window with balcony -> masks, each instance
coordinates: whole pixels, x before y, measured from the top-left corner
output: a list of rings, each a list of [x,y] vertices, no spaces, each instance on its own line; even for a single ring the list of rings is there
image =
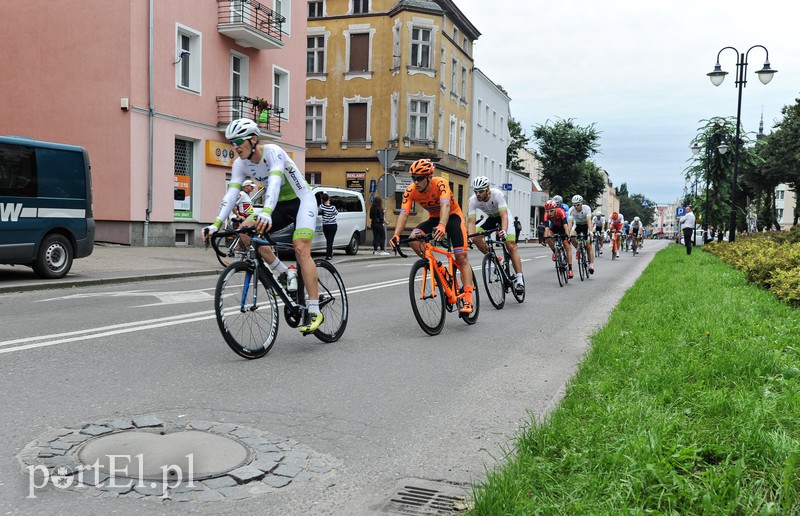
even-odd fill
[[[308,19],[316,18],[320,18],[324,16],[324,2],[321,0],[313,0],[308,2]]]
[[[352,14],[365,14],[369,13],[369,0],[352,0]]]
[[[283,109],[283,119],[289,119],[289,94],[290,88],[288,71],[274,67],[273,68],[273,105],[274,107]]]
[[[326,141],[325,134],[325,103],[318,101],[309,101],[306,105],[306,141],[309,143],[318,143]]]
[[[292,34],[291,33],[291,0],[275,0],[274,9],[275,13],[283,17],[285,21],[282,23],[281,28],[282,32],[288,35]]]
[[[249,82],[248,77],[249,60],[246,56],[236,53],[231,53],[231,78],[230,91],[233,98],[231,108],[231,120],[247,116],[247,107],[241,97],[248,95],[248,86]]]
[[[431,29],[414,27],[411,32],[411,66],[422,68],[431,68]]]
[[[176,86],[182,89],[186,89],[199,94],[201,90],[201,37],[200,33],[183,26],[178,26],[176,34],[176,54],[177,62],[175,67],[176,73]]]
[[[314,35],[307,37],[307,74],[323,74],[325,71],[325,35]]]

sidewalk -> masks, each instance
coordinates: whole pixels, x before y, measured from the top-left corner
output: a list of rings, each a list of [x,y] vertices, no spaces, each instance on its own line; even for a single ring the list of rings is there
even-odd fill
[[[188,276],[215,275],[224,269],[215,258],[213,249],[201,247],[134,247],[100,243],[95,245],[93,252],[89,257],[74,260],[71,270],[64,278],[52,280],[40,279],[29,267],[21,266],[0,265],[0,292],[14,292],[150,280]],[[356,260],[383,259],[392,258],[385,256],[374,256],[371,249],[363,246],[356,256],[345,255],[343,251],[335,251],[333,263]],[[316,258],[321,258],[325,253],[311,253]]]

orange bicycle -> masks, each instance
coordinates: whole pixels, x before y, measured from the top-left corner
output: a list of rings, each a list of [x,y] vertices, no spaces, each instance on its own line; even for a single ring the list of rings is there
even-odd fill
[[[621,245],[620,236],[620,232],[612,228],[612,261],[616,259]]]
[[[453,252],[449,241],[439,242],[434,239],[432,233],[412,238],[401,239],[395,250],[403,257],[408,257],[402,251],[401,246],[412,241],[424,242],[423,257],[412,265],[409,277],[409,291],[413,313],[420,327],[430,335],[438,335],[443,329],[445,312],[456,312],[465,323],[471,325],[477,322],[479,311],[479,299],[477,286],[474,288],[472,296],[473,311],[469,313],[458,312],[464,303],[464,296],[460,274],[456,266]]]

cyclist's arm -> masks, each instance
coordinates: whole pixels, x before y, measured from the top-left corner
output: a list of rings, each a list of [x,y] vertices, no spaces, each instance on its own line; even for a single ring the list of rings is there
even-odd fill
[[[501,227],[504,233],[508,234],[508,213],[506,209],[501,208],[499,212],[500,213],[501,223]]]
[[[477,218],[475,214],[470,213],[467,218],[467,232],[468,234],[472,234],[476,232],[477,224]]]
[[[280,189],[282,183],[283,173],[281,169],[271,170],[270,174],[267,180],[266,188],[264,198],[263,212],[271,215],[279,199]]]

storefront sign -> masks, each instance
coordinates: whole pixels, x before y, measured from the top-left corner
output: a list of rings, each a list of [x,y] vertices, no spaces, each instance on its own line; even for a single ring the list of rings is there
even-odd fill
[[[237,156],[233,148],[229,143],[206,140],[206,153],[205,160],[206,164],[227,167],[232,167],[232,165]]]

